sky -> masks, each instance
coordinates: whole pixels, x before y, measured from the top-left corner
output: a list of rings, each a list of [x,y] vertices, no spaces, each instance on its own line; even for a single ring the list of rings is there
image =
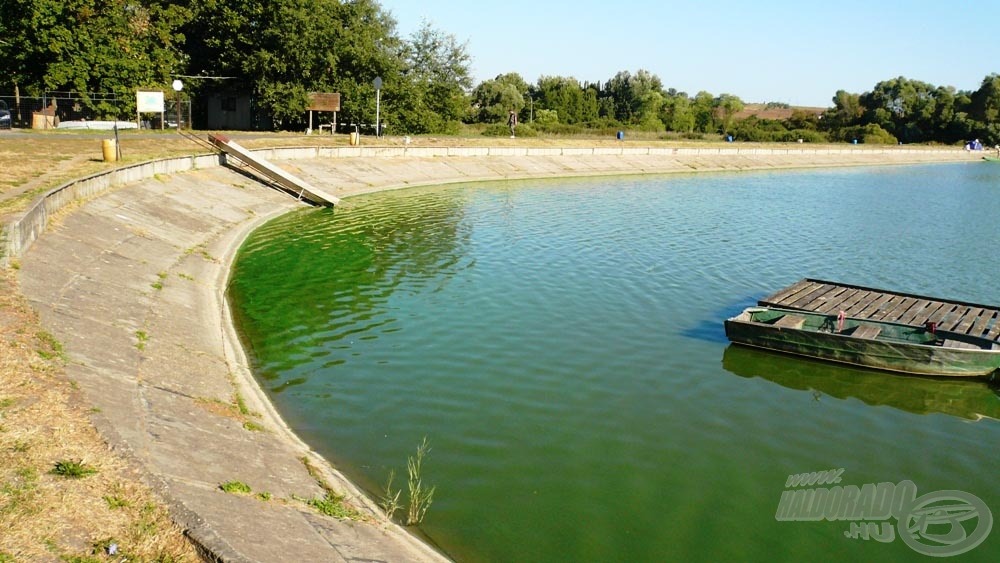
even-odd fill
[[[407,39],[426,20],[436,29],[467,43],[475,83],[510,72],[517,72],[531,84],[541,76],[570,76],[584,82],[605,82],[621,71],[646,70],[658,76],[666,87],[693,95],[703,90],[715,95],[734,94],[747,103],[780,102],[796,106],[828,107],[838,89],[859,94],[872,90],[878,82],[902,76],[940,86],[952,86],[960,90],[977,90],[987,75],[1000,72],[1000,48],[996,44],[996,26],[1000,19],[1000,1],[852,0],[817,2],[809,0],[707,1],[689,0],[507,0],[500,2],[441,0],[380,0],[381,6],[395,17],[398,35]]]

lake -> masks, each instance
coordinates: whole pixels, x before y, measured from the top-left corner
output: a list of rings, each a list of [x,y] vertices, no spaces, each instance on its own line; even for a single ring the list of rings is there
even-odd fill
[[[756,300],[806,277],[989,304],[1000,303],[998,220],[1000,216],[1000,165],[975,163],[774,172],[516,181],[409,189],[351,198],[335,209],[304,209],[269,222],[245,241],[234,266],[229,290],[239,331],[259,381],[295,432],[376,498],[392,468],[405,489],[406,461],[425,436],[430,445],[421,477],[437,490],[420,532],[458,561],[871,560],[908,561],[923,557],[898,534],[895,519],[861,518],[894,534],[892,541],[865,540],[847,520],[776,520],[789,475],[840,469],[840,486],[913,482],[919,495],[955,489],[973,495],[999,515],[1000,390],[983,382],[896,377],[729,346],[722,322]],[[1000,548],[1000,532],[995,531],[962,559],[991,562]],[[939,522],[932,531],[956,546],[958,529]],[[983,515],[961,524],[967,537],[982,532]]]

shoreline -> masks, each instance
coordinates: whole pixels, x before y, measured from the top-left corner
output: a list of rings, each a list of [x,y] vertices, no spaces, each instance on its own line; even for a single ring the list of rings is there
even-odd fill
[[[67,371],[102,414],[96,414],[97,426],[115,448],[129,452],[151,476],[193,538],[208,551],[227,560],[265,561],[290,552],[306,558],[380,557],[386,560],[442,560],[442,556],[405,529],[379,520],[375,503],[292,432],[255,380],[233,324],[225,292],[235,254],[251,231],[268,220],[298,207],[294,201],[225,168],[209,167],[167,177],[142,179],[90,198],[50,229],[21,260],[22,289],[72,358]],[[457,182],[577,176],[711,172],[966,161],[979,160],[961,151],[925,152],[923,160],[899,162],[897,158],[869,155],[859,162],[856,150],[847,158],[823,158],[804,152],[737,161],[727,153],[685,162],[680,157],[555,155],[476,157],[372,157],[276,159],[310,181],[335,186],[338,197],[385,190]],[[216,485],[232,477],[281,499],[322,496],[323,489],[301,456],[323,470],[320,477],[349,495],[379,524],[375,526],[327,519],[294,502],[272,502],[222,493]],[[246,431],[246,420],[205,408],[204,403],[229,403],[241,395],[268,430],[262,433]]]

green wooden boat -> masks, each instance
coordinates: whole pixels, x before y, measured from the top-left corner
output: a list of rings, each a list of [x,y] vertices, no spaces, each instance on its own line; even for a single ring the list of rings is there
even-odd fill
[[[983,159],[984,160],[988,162],[1000,162],[1000,156],[984,156]]]
[[[727,337],[737,344],[881,370],[917,375],[963,377],[994,377],[1000,366],[1000,345],[991,340],[954,332],[936,330],[934,326],[917,326],[770,307],[751,307],[724,322]]]

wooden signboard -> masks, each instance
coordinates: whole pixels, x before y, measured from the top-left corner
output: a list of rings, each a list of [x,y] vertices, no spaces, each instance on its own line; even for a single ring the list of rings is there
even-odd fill
[[[310,111],[340,112],[340,93],[327,93],[311,92],[309,95],[309,105],[307,109]]]

